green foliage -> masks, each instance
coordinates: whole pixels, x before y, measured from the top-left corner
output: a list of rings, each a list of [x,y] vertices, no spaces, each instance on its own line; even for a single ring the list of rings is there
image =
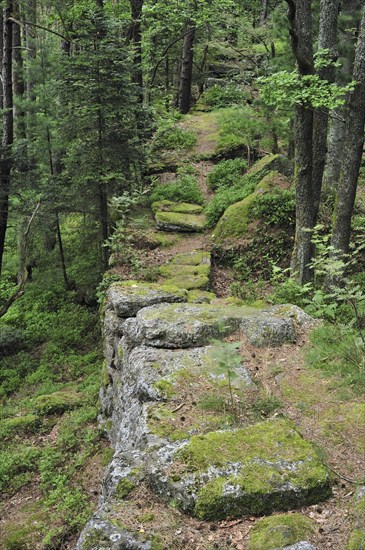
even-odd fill
[[[182,202],[200,204],[204,204],[204,197],[199,188],[196,178],[190,175],[182,175],[184,176],[179,176],[175,182],[164,185],[158,185],[153,191],[151,195],[151,202],[156,202],[166,200],[177,202]]]
[[[327,323],[314,330],[311,334],[311,346],[307,352],[306,357],[307,364],[311,367],[320,370],[326,374],[337,377],[342,385],[349,385],[355,393],[362,394],[365,389],[365,347],[355,331],[340,325],[332,325]]]
[[[218,163],[208,175],[207,179],[209,187],[214,190],[218,189],[221,187],[235,186],[242,176],[247,169],[248,165],[246,160],[238,158],[232,159],[224,160]]]
[[[299,104],[316,108],[322,108],[335,109],[343,105],[347,94],[354,89],[354,81],[345,86],[339,86],[336,84],[331,84],[327,81],[321,79],[317,74],[301,76],[296,72],[281,71],[268,77],[258,79],[262,86],[261,91],[261,98],[264,103],[270,106],[282,108],[284,104],[290,107]]]
[[[266,225],[280,226],[284,227],[292,225],[295,223],[295,197],[294,192],[279,189],[272,193],[267,193],[262,195],[258,195],[251,207],[250,216],[253,219],[257,219],[261,221]]]
[[[248,100],[248,93],[244,89],[236,84],[231,83],[229,84],[215,85],[204,92],[203,99],[204,103],[213,110],[214,109],[226,107],[232,105],[241,104]]]
[[[0,454],[0,492],[6,491],[10,493],[16,490],[29,480],[31,477],[30,473],[35,471],[37,468],[37,460],[41,454],[40,450],[29,445],[22,445],[17,447],[11,446],[4,450]]]
[[[214,197],[205,209],[205,214],[206,212],[208,226],[211,227],[215,225],[224,212],[230,205],[242,200],[249,196],[254,191],[256,184],[249,178],[242,178],[232,187],[220,187]]]
[[[160,120],[158,128],[153,137],[151,145],[152,152],[160,150],[174,150],[179,151],[192,149],[197,144],[197,136],[195,132],[187,130],[175,124],[175,122],[169,118],[165,118]]]

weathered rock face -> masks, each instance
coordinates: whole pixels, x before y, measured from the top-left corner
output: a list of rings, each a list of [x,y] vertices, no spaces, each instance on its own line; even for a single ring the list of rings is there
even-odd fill
[[[294,508],[322,500],[330,494],[330,477],[326,468],[321,464],[314,448],[300,436],[293,425],[284,419],[257,423],[249,415],[243,426],[237,424],[233,409],[249,402],[251,395],[258,391],[244,364],[241,352],[245,341],[258,346],[281,345],[296,340],[296,326],[310,321],[301,310],[285,306],[265,310],[228,305],[217,300],[212,303],[188,303],[188,292],[169,285],[163,286],[129,281],[109,288],[105,305],[104,328],[106,362],[100,396],[101,409],[100,424],[106,431],[115,450],[114,458],[105,472],[98,512],[86,527],[76,546],[80,550],[105,548],[114,549],[160,549],[167,548],[158,538],[158,530],[138,529],[130,511],[127,523],[123,517],[127,508],[134,509],[131,494],[144,490],[152,493],[157,501],[172,502],[186,513],[205,520],[252,514],[257,515]],[[193,265],[198,259],[191,255],[174,266]],[[229,344],[222,341],[224,336],[231,336]]]

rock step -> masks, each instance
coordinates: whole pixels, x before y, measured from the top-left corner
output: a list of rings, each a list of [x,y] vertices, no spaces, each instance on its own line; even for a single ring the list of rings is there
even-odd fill
[[[191,232],[201,232],[205,230],[207,221],[203,209],[200,205],[187,203],[179,203],[168,201],[160,201],[162,202],[153,203],[152,208],[155,215],[155,221],[157,229],[169,232],[180,232],[184,233]]]

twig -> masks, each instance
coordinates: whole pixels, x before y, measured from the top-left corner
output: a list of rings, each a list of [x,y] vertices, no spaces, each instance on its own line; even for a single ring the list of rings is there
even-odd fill
[[[327,465],[328,468],[337,476],[349,482],[350,483],[354,484],[358,483],[357,481],[349,478],[341,474],[332,468],[331,466]]]
[[[179,411],[182,407],[186,405],[186,403],[183,403],[181,404],[170,412],[175,413]]]

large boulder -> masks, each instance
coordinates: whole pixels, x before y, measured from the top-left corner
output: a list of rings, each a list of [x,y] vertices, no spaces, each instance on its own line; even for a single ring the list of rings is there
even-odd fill
[[[140,309],[164,302],[169,303],[182,302],[187,301],[188,297],[187,292],[183,289],[168,285],[151,283],[145,283],[138,281],[129,280],[114,284],[108,289],[106,303],[106,310],[113,310],[118,317],[127,318],[135,316]]]
[[[286,342],[294,342],[296,338],[295,326],[292,318],[274,314],[250,307],[203,304],[159,304],[139,311],[135,319],[128,319],[124,326],[124,333],[129,341],[150,346],[166,348],[185,348],[206,345],[213,339],[221,338],[237,331],[242,331],[252,344],[259,346],[274,345],[281,345]]]
[[[216,520],[245,515],[260,515],[269,514],[275,511],[284,511],[312,504],[327,498],[331,495],[331,478],[329,470],[324,466],[315,448],[296,431],[291,423],[284,419],[256,424],[247,428],[229,431],[220,431],[192,437],[189,441],[163,448],[156,452],[149,465],[149,476],[151,485],[162,498],[169,501],[173,500],[182,510],[203,520]]]

